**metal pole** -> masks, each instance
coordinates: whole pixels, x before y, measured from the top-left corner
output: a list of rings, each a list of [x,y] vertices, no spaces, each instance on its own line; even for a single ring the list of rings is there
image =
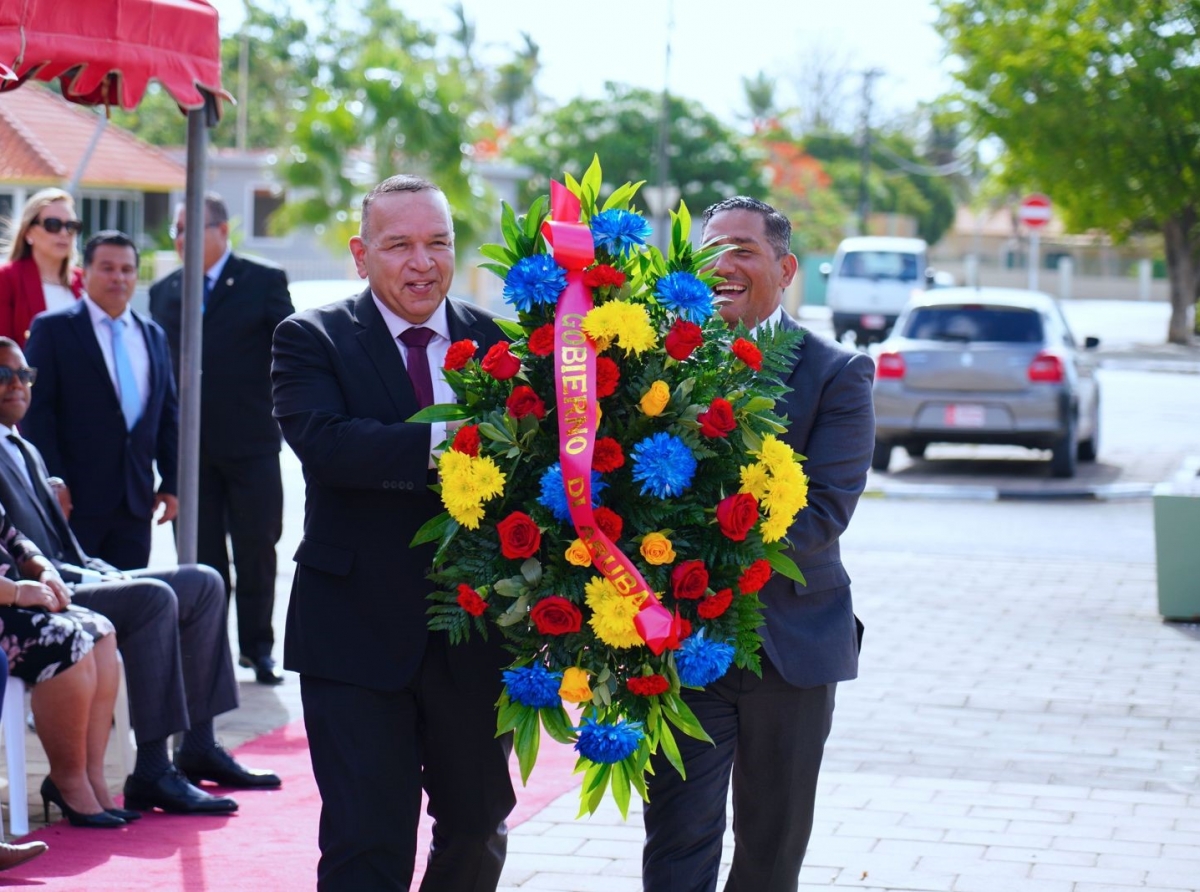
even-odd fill
[[[660,196],[658,207],[652,209],[653,240],[665,256],[669,253],[671,238],[668,228],[669,212],[667,205],[667,187],[670,175],[669,168],[670,118],[669,95],[669,80],[672,36],[674,23],[673,14],[673,3],[669,3],[664,68],[664,83],[662,93],[656,151],[656,179]]]
[[[1030,236],[1029,253],[1029,263],[1028,276],[1029,290],[1037,291],[1038,287],[1038,269],[1040,262],[1040,235],[1039,230],[1033,229]]]
[[[859,235],[868,235],[868,222],[870,211],[869,175],[871,162],[871,133],[870,118],[872,101],[871,94],[873,80],[883,74],[882,70],[873,68],[863,72],[863,128],[860,158],[859,211]]]
[[[81,196],[78,190],[83,175],[108,122],[107,109],[100,109],[98,116],[98,121],[79,161],[65,189],[70,194],[76,199],[76,203],[81,206]]]
[[[179,399],[180,415],[179,431],[177,552],[179,563],[195,563],[197,554],[200,398],[202,335],[204,201],[208,134],[205,108],[187,112],[187,170],[183,283],[181,323]]]

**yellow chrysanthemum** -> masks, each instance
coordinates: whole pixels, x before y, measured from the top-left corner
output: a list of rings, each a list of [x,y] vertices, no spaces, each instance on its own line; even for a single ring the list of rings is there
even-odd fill
[[[439,468],[442,484],[442,502],[452,517],[468,529],[477,529],[484,514],[481,503],[502,494],[506,476],[489,456],[475,457],[448,449],[439,459]]]
[[[558,693],[563,700],[574,703],[581,703],[590,702],[592,698],[592,692],[589,685],[588,673],[583,669],[576,667],[569,667],[564,670],[563,677]]]
[[[583,320],[582,327],[585,333],[603,349],[615,341],[627,352],[639,354],[656,346],[657,336],[646,309],[642,306],[622,301],[611,301],[589,311]]]
[[[781,516],[770,516],[761,523],[761,532],[763,541],[769,543],[779,541],[785,537],[790,526],[790,520]]]
[[[635,629],[634,620],[645,597],[628,597],[621,595],[609,581],[602,577],[595,577],[585,585],[586,603],[593,613],[588,623],[603,643],[615,648],[625,648],[639,646],[645,643]]]
[[[567,549],[565,553],[565,558],[572,565],[581,567],[590,565],[592,562],[591,556],[586,546],[581,539],[576,538]]]
[[[647,562],[652,565],[664,565],[672,563],[675,559],[676,555],[673,549],[673,542],[660,532],[650,532],[643,537],[640,548],[640,553]]]
[[[740,468],[741,487],[740,492],[753,494],[756,499],[762,501],[766,495],[770,481],[770,476],[765,466],[760,461]]]
[[[663,380],[655,380],[640,401],[640,406],[643,413],[650,417],[656,417],[663,411],[670,401],[670,391],[668,386]]]
[[[762,446],[758,456],[762,462],[773,475],[778,469],[784,466],[793,464],[795,460],[795,454],[790,446],[773,435],[769,434],[763,437]]]

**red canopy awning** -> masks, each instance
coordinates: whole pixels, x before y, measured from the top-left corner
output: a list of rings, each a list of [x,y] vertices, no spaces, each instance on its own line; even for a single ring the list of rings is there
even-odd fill
[[[86,3],[57,0],[0,0],[0,90],[11,89],[30,77],[45,81],[60,79],[64,96],[80,103],[114,105],[130,110],[138,105],[151,79],[158,80],[184,110],[204,107],[206,95],[230,98],[221,86],[218,14],[205,0],[108,0]],[[5,66],[15,73],[17,80],[2,79]],[[211,102],[212,110],[219,115],[221,102]]]

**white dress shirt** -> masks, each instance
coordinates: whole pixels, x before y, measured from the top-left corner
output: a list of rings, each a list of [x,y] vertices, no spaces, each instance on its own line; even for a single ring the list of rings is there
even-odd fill
[[[456,403],[456,397],[451,387],[445,381],[443,371],[444,362],[451,342],[445,300],[441,303],[430,318],[417,326],[398,316],[372,292],[372,299],[382,315],[389,332],[407,367],[408,349],[400,339],[401,333],[409,328],[422,327],[432,330],[435,334],[426,347],[426,353],[430,368],[434,403]],[[430,467],[436,467],[436,456],[433,448],[446,439],[446,422],[430,423],[431,432]]]
[[[122,340],[130,360],[137,385],[143,411],[146,404],[150,388],[150,360],[147,346],[140,326],[134,318],[130,310],[127,308],[118,318],[124,320],[126,324],[122,330]],[[115,392],[119,395],[119,390],[112,352],[112,332],[105,320],[111,317],[85,294],[83,298]]]

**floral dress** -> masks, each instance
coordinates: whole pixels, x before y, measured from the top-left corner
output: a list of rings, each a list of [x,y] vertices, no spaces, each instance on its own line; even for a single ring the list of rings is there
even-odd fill
[[[97,640],[114,632],[114,627],[105,616],[72,604],[66,611],[57,613],[11,606],[0,606],[0,648],[7,657],[10,675],[32,685],[53,677],[69,668],[89,653]],[[21,580],[18,564],[40,553],[36,546],[15,528],[0,507],[0,575],[14,581]]]

